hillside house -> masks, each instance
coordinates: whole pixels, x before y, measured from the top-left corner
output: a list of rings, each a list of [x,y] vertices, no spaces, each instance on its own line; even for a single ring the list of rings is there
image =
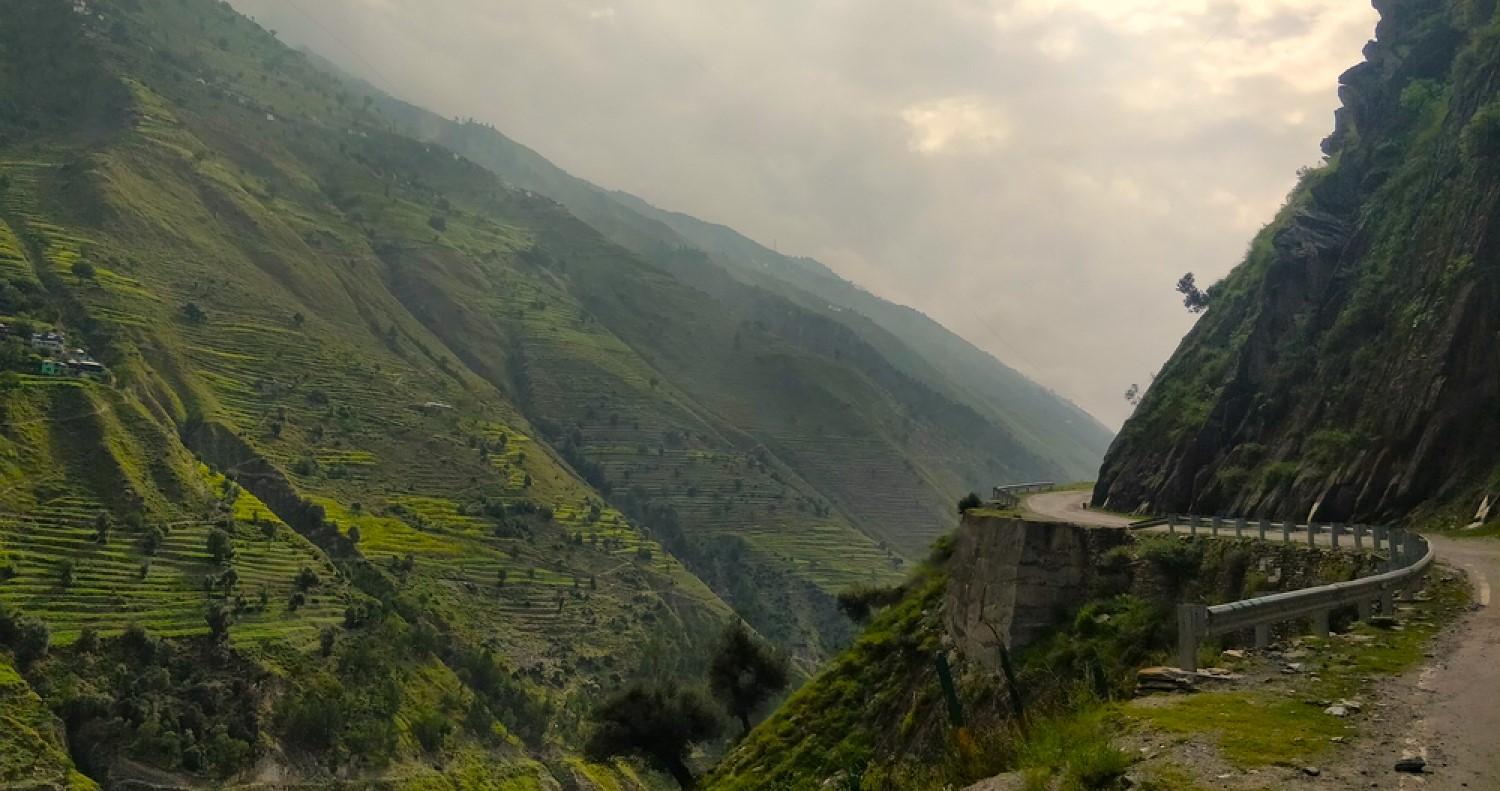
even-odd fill
[[[106,367],[99,363],[90,359],[82,360],[70,359],[63,364],[67,375],[94,380],[103,379],[107,373]]]
[[[38,332],[31,335],[30,344],[33,348],[46,354],[58,355],[63,353],[66,348],[66,338],[64,334],[53,332]]]

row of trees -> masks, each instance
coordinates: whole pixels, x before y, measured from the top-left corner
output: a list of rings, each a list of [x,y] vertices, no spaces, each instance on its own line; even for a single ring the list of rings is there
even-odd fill
[[[791,678],[788,658],[753,635],[743,621],[737,621],[724,633],[708,667],[708,693],[697,687],[637,683],[605,702],[595,713],[596,729],[586,745],[586,752],[597,761],[619,756],[635,756],[671,775],[683,789],[694,789],[697,780],[686,758],[691,749],[720,735],[724,711],[740,723],[743,735],[749,733],[752,717],[769,699],[786,688]]]

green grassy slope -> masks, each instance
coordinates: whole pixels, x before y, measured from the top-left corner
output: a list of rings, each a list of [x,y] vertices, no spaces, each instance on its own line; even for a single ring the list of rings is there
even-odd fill
[[[97,789],[98,785],[74,769],[60,734],[60,725],[43,702],[8,661],[0,658],[0,784],[8,788],[54,788],[82,791]]]
[[[98,745],[88,771],[115,772],[125,757],[151,769],[150,783],[235,776],[274,745],[292,777],[330,780],[332,770],[377,771],[392,785],[544,789],[589,772],[632,788],[630,772],[583,766],[570,758],[584,701],[628,677],[694,670],[730,608],[635,522],[602,505],[599,495],[541,441],[506,396],[429,329],[389,252],[416,249],[436,271],[475,259],[482,249],[530,249],[530,234],[478,208],[445,208],[420,174],[452,156],[365,127],[357,106],[340,112],[336,88],[257,27],[216,4],[91,3],[98,16],[49,2],[24,2],[0,24],[0,73],[25,73],[50,55],[21,46],[30,39],[69,61],[46,89],[102,85],[101,113],[51,105],[12,82],[0,87],[0,218],[4,224],[0,319],[61,326],[114,372],[104,384],[4,373],[0,396],[0,603],[48,626],[54,657],[29,668],[47,705],[65,712],[70,745]],[[203,639],[212,606],[233,612],[227,648],[191,665],[156,652],[164,674],[138,685],[87,669],[101,635],[109,652],[134,650],[115,637],[134,625],[156,637]],[[231,722],[176,694],[231,683],[245,662],[275,679],[276,699]],[[147,695],[185,713],[103,725]],[[220,564],[208,555],[212,530],[232,532],[233,558]],[[447,237],[428,221],[451,210]],[[352,202],[370,200],[368,223]],[[504,370],[503,345],[489,361]],[[98,536],[101,512],[113,527]]]
[[[1336,129],[1324,145],[1329,161],[1305,174],[1283,210],[1255,239],[1244,262],[1209,292],[1212,304],[1164,368],[1107,456],[1095,494],[1095,503],[1126,511],[1136,508],[1338,520],[1399,518],[1443,506],[1467,522],[1482,502],[1499,503],[1493,446],[1500,437],[1500,383],[1492,339],[1500,328],[1500,261],[1493,228],[1500,209],[1495,164],[1500,153],[1500,93],[1496,83],[1499,24],[1493,3],[1445,3],[1429,0],[1386,7],[1365,61],[1342,76]]]

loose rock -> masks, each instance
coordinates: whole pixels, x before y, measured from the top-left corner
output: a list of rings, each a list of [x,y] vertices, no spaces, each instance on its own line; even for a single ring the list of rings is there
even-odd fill
[[[1412,773],[1421,773],[1424,771],[1426,762],[1421,756],[1413,753],[1404,753],[1395,765],[1395,770],[1399,772]]]

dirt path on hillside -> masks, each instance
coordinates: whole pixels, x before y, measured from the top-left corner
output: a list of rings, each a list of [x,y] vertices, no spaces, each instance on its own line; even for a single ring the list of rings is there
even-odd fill
[[[1433,647],[1432,658],[1418,670],[1377,683],[1371,700],[1377,701],[1379,721],[1369,722],[1368,735],[1353,744],[1352,755],[1342,756],[1319,780],[1306,783],[1307,787],[1362,789],[1368,788],[1443,791],[1492,791],[1500,788],[1500,602],[1492,601],[1493,587],[1500,584],[1500,540],[1430,537],[1441,557],[1455,568],[1467,572],[1474,587],[1473,609]],[[1393,767],[1404,751],[1422,755],[1428,764],[1421,775],[1397,773]]]
[[[1132,519],[1112,514],[1084,508],[1091,498],[1091,492],[1084,490],[1071,490],[1033,494],[1023,500],[1023,508],[1032,516],[1050,521],[1059,521],[1090,526],[1115,527],[1124,527],[1131,523]]]

